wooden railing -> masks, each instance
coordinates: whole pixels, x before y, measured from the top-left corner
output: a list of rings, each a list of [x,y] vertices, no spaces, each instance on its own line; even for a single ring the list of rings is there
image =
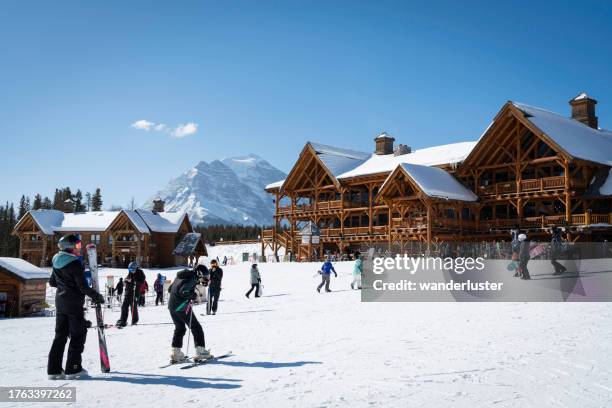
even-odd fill
[[[21,248],[24,250],[42,250],[44,241],[41,240],[39,241],[22,240],[21,243]]]
[[[553,177],[521,180],[520,185],[521,192],[529,192],[564,189],[565,183],[565,176],[557,176]],[[485,195],[495,195],[513,193],[517,192],[517,182],[514,181],[496,183],[485,187],[480,187],[480,192]],[[586,187],[584,181],[576,179],[570,179],[570,186],[574,188],[582,188]]]

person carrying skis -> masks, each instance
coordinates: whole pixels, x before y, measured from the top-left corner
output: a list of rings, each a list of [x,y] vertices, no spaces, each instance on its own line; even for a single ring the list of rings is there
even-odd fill
[[[140,286],[138,302],[140,306],[144,307],[146,303],[146,293],[148,292],[149,288],[146,278],[143,283]]]
[[[260,274],[258,270],[257,264],[253,264],[250,270],[250,279],[251,287],[248,292],[246,292],[245,296],[249,299],[250,295],[254,288],[255,290],[255,298],[260,297],[260,287],[261,279]]]
[[[165,276],[164,278],[160,273],[158,273],[157,278],[154,283],[154,291],[156,292],[156,296],[155,305],[161,304],[163,305],[164,304],[163,293],[163,288],[165,280]]]
[[[124,286],[123,278],[121,277],[120,277],[115,289],[116,291],[117,299],[120,303],[121,302]]]
[[[125,294],[122,305],[120,318],[116,323],[116,327],[125,327],[127,323],[128,312],[131,307],[132,315],[132,319],[131,321],[132,325],[136,325],[139,319],[138,314],[137,294],[139,294],[140,286],[145,280],[144,272],[139,268],[137,263],[134,261],[128,265],[128,276],[124,279],[125,289]]]
[[[355,258],[356,258],[353,270],[353,280],[351,284],[351,288],[354,289],[361,289],[361,279],[363,271],[363,261],[362,261],[360,253],[357,251],[355,254]]]
[[[328,258],[324,263],[321,268],[320,272],[322,277],[322,281],[317,287],[317,292],[321,293],[320,292],[321,288],[325,285],[325,292],[331,292],[331,290],[329,289],[331,273],[332,271],[337,279],[337,274],[331,262]]]
[[[523,234],[519,234],[518,239],[520,243],[519,258],[519,266],[518,271],[521,279],[527,280],[531,279],[527,266],[530,259],[530,242],[527,238],[527,234],[521,233]]]
[[[220,294],[221,288],[221,284],[223,276],[223,271],[218,265],[218,261],[214,259],[211,261],[210,274],[210,280],[209,293],[211,305],[211,311],[214,316],[218,308],[218,302]]]
[[[82,354],[86,340],[87,328],[84,312],[85,296],[90,297],[95,304],[104,304],[104,296],[88,286],[85,279],[82,257],[82,243],[79,235],[70,234],[62,237],[58,243],[59,251],[52,259],[53,269],[49,281],[49,286],[57,288],[55,297],[56,313],[55,336],[48,357],[47,373],[50,380],[69,379],[74,379],[87,375],[87,371],[82,367]],[[63,354],[68,337],[70,337],[65,372],[62,368]]]
[[[170,286],[169,291],[168,309],[175,327],[172,340],[171,363],[183,362],[187,357],[182,351],[183,338],[189,328],[193,336],[196,350],[196,354],[193,358],[195,361],[213,358],[209,351],[205,347],[205,338],[203,329],[193,311],[192,306],[192,302],[197,296],[196,287],[199,283],[205,286],[208,285],[210,275],[207,269],[204,265],[198,265],[193,269],[186,269],[178,273],[175,279]]]

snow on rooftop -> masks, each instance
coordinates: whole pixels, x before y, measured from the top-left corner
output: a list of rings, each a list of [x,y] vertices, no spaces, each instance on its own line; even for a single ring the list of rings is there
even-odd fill
[[[477,196],[458,181],[449,173],[442,169],[435,167],[406,163],[398,165],[412,178],[425,194],[431,197],[435,197],[450,200],[468,201],[473,202],[478,200]],[[390,174],[381,188],[382,189],[391,176]]]
[[[396,156],[394,154],[384,155],[378,155],[374,154],[366,161],[362,164],[348,171],[337,176],[338,179],[381,173],[388,173],[394,170],[399,164],[406,163],[416,164],[428,166],[456,163],[463,161],[471,151],[477,142],[462,142],[420,149],[407,154]]]
[[[590,98],[584,91],[574,98],[573,99],[573,100],[577,100],[590,99]]]
[[[267,190],[268,189],[281,188],[284,183],[285,180],[282,180],[266,185],[265,189]]]
[[[335,177],[358,166],[367,160],[370,154],[349,149],[340,148],[316,143],[310,143],[319,158],[327,168]]]
[[[539,108],[519,103],[513,102],[513,105],[522,111],[527,114],[526,118],[553,140],[573,157],[607,165],[612,165],[612,137],[610,137],[610,132],[594,129],[576,120]]]
[[[55,228],[60,227],[62,222],[64,218],[64,213],[60,211],[56,210],[34,210],[30,211],[30,213],[45,235],[53,235]]]
[[[607,178],[603,185],[600,187],[599,192],[602,195],[612,195],[612,168],[610,168],[608,177]]]
[[[142,218],[150,230],[154,232],[167,233],[176,233],[178,230],[186,214],[183,212],[164,212],[154,213],[151,211],[138,209],[136,211]]]
[[[124,211],[139,232],[143,233],[148,234],[150,231],[147,225],[142,218],[138,213],[136,210],[124,210]]]
[[[53,231],[60,232],[98,231],[105,231],[115,219],[121,211],[91,211],[93,212],[75,213],[64,213],[61,225],[57,226]]]
[[[0,268],[5,269],[23,279],[49,279],[50,273],[22,259],[18,258],[4,257],[0,257]]]
[[[385,132],[382,132],[381,134],[376,137],[376,139],[389,138],[394,138]]]

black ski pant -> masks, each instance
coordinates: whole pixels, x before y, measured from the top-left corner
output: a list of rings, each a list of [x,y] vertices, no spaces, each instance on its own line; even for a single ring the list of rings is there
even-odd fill
[[[249,290],[246,294],[247,297],[249,297],[253,290],[254,288],[255,290],[255,297],[259,297],[259,292],[260,284],[258,283],[254,284],[251,284],[251,288]]]
[[[182,348],[183,338],[189,326],[190,320],[191,317],[191,331],[193,335],[195,346],[205,347],[205,339],[203,329],[196,317],[192,312],[179,311],[171,310],[170,313],[172,320],[175,326],[175,329],[173,334],[172,345],[173,348]],[[191,310],[192,305],[189,309]]]
[[[87,328],[82,307],[73,313],[57,313],[56,318],[55,335],[48,357],[48,363],[47,372],[49,375],[62,373],[62,364],[65,346],[69,336],[70,340],[68,348],[65,373],[70,374],[81,371],[82,354],[87,334]]]
[[[163,295],[163,291],[158,291],[160,292],[156,292],[156,296],[155,305],[162,304],[163,306],[164,302]]]
[[[329,289],[330,283],[330,279],[331,275],[327,274],[322,274],[322,282],[318,285],[317,290],[320,290],[325,284],[325,289],[326,291],[330,291],[330,287]]]
[[[130,308],[132,309],[132,319],[130,323],[135,324],[139,321],[138,310],[138,302],[134,299],[133,295],[129,293],[125,295],[122,306],[120,319],[123,324],[127,324],[128,313]]]
[[[567,268],[561,264],[555,259],[551,259],[551,264],[553,265],[555,272],[555,274],[559,274],[563,273],[567,271]]]
[[[218,302],[220,294],[221,288],[219,287],[210,287],[209,290],[209,300],[211,307],[211,311],[215,313],[216,313],[218,306]]]

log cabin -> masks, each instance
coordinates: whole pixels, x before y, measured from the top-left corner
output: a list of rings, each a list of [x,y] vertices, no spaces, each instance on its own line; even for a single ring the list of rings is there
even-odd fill
[[[0,257],[0,317],[22,317],[42,311],[45,307],[46,288],[50,273],[35,266],[30,263],[18,258]]]
[[[57,251],[57,242],[61,236],[69,233],[80,234],[84,245],[92,243],[97,245],[100,264],[124,268],[130,261],[135,260],[145,267],[167,267],[176,265],[173,251],[185,234],[194,232],[186,212],[164,212],[164,201],[155,200],[153,210],[94,211],[79,213],[65,213],[55,210],[31,210],[18,221],[12,233],[20,239],[19,257],[36,265],[49,266],[52,257]]]
[[[403,252],[407,245],[418,243],[430,250],[432,243],[459,241],[492,241],[507,240],[511,229],[517,228],[528,232],[532,238],[547,239],[550,226],[563,226],[568,239],[588,241],[612,238],[612,132],[599,128],[595,110],[596,100],[583,93],[570,100],[571,118],[539,108],[511,101],[504,104],[489,126],[477,141],[456,143],[415,150],[403,144],[394,147],[394,138],[383,132],[374,139],[374,154],[309,142],[304,147],[286,179],[266,186],[266,191],[273,195],[275,204],[274,228],[262,231],[262,248],[270,247],[276,253],[281,246],[298,259],[312,259],[314,254],[349,252],[378,243]],[[299,229],[310,220],[320,228],[321,237],[317,248],[300,244]]]

